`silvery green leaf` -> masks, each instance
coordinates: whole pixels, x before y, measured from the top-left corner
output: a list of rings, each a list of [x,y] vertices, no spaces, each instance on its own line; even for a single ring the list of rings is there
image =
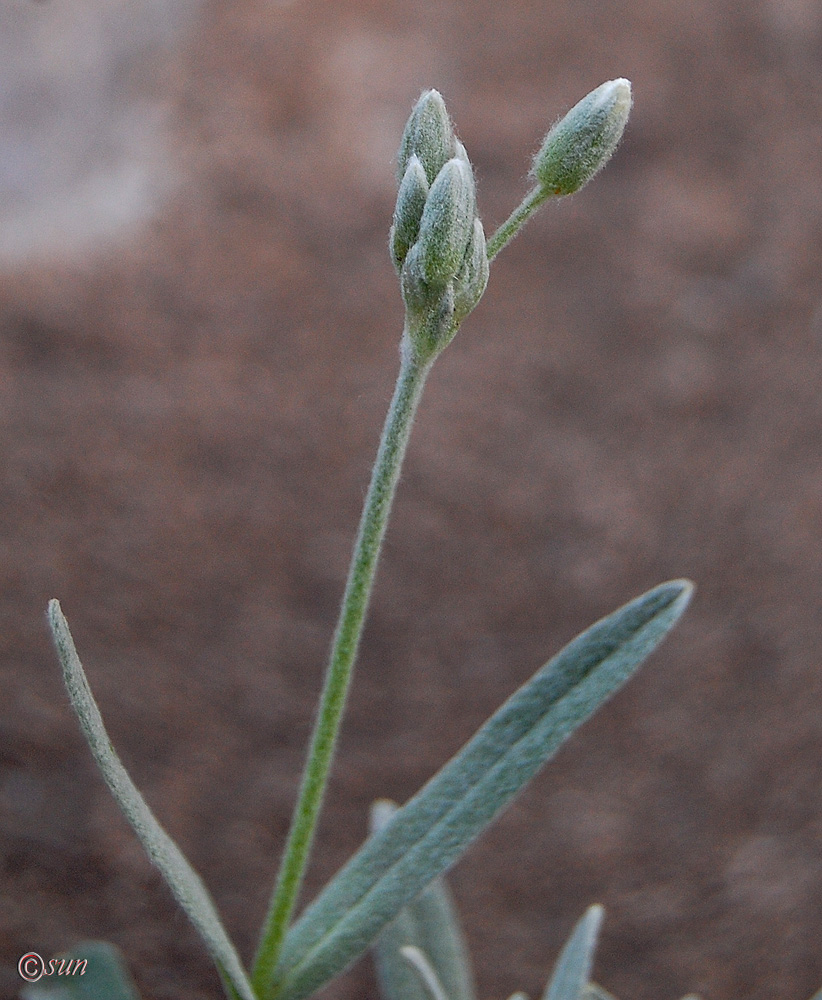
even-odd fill
[[[46,974],[42,979],[25,987],[20,994],[22,1000],[140,1000],[139,996],[119,951],[115,946],[103,941],[91,941],[79,944],[56,959],[70,964],[50,967],[56,972]]]
[[[589,981],[585,986],[582,995],[583,1000],[615,1000],[614,996],[598,984]]]
[[[399,189],[390,236],[390,250],[396,269],[400,271],[408,251],[415,242],[418,236],[421,218],[429,191],[429,187],[423,167],[418,157],[414,153],[410,158]]]
[[[438,91],[431,89],[423,93],[414,108],[405,126],[398,155],[397,179],[400,184],[405,174],[408,162],[412,155],[417,155],[423,165],[429,184],[432,184],[437,175],[444,165],[455,153],[455,139],[449,116],[442,97]]]
[[[442,168],[431,186],[421,219],[417,244],[420,249],[420,266],[423,279],[427,284],[442,287],[456,275],[461,265],[472,233],[475,210],[475,197],[474,182],[470,166],[462,159],[456,157],[449,160]]]
[[[548,760],[571,733],[624,683],[677,622],[689,600],[693,587],[688,581],[674,581],[656,587],[590,627],[543,667],[493,715],[464,748],[373,836],[335,876],[287,934],[276,973],[274,994],[281,1000],[303,1000],[357,959],[387,924],[435,878],[449,868],[479,834]]]
[[[550,980],[543,995],[543,1000],[581,1000],[590,977],[598,935],[604,912],[602,906],[594,905],[589,908],[576,926],[561,952]]]
[[[415,946],[426,956],[448,1000],[476,1000],[469,957],[452,898],[443,878],[437,878],[430,883],[414,901],[402,909],[376,940],[374,947],[375,964],[383,1000],[429,1000],[417,973],[410,966],[401,953],[402,947]],[[372,808],[371,827],[373,832],[378,832],[397,810],[397,805],[380,799]]]
[[[810,999],[813,1000],[822,1000],[822,988]]]
[[[242,1000],[256,1000],[250,983],[235,948],[223,926],[211,897],[201,879],[175,843],[158,822],[128,774],[112,745],[75,648],[69,628],[58,601],[51,600],[48,607],[48,617],[70,700],[92,753],[112,794],[149,855],[200,935],[220,972]]]
[[[417,976],[402,955],[401,949],[416,941],[417,935],[417,925],[411,913],[411,905],[403,908],[385,928],[374,943],[373,950],[377,979],[382,1000],[428,1000],[427,992]]]
[[[419,982],[423,987],[427,1000],[449,1000],[436,973],[424,952],[415,946],[405,946],[400,949],[401,956],[413,970]]]

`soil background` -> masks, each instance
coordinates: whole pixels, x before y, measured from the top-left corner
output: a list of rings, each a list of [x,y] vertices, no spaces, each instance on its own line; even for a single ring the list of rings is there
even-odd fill
[[[60,598],[114,743],[155,812],[204,876],[245,958],[250,958],[283,842],[359,511],[396,367],[403,306],[385,245],[395,196],[393,159],[406,116],[424,87],[440,88],[477,171],[480,211],[490,232],[525,193],[528,159],[553,120],[604,79],[630,77],[636,104],[623,144],[609,167],[579,195],[546,208],[494,264],[486,296],[434,369],[410,447],[304,899],[309,899],[363,840],[371,800],[408,798],[541,663],[592,621],[661,580],[685,575],[698,584],[691,610],[652,661],[561,752],[451,873],[483,998],[540,994],[562,941],[590,902],[607,907],[594,976],[621,1000],[700,995],[709,1000],[806,1000],[822,983],[822,390],[822,12],[814,0],[732,0],[341,2],[206,2],[168,45],[141,50],[111,78],[113,136],[128,136],[129,108],[157,107],[154,175],[163,191],[137,221],[95,239],[51,238],[4,259],[0,287],[0,685],[1,997],[18,996],[17,958],[30,949],[49,956],[83,939],[102,937],[121,947],[145,1000],[205,1000],[222,994],[205,953],[104,788],[69,709],[43,617],[48,598]],[[373,970],[366,959],[325,991],[329,1000],[375,997]],[[74,16],[68,0],[31,6],[42,19]]]

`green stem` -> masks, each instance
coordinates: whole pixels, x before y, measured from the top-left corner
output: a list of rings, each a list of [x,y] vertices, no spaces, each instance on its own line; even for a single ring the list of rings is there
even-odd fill
[[[393,398],[389,408],[363,511],[331,652],[308,758],[283,858],[255,960],[252,976],[253,987],[260,998],[273,996],[277,961],[300,889],[316,827],[369,600],[381,545],[385,532],[414,416],[432,360],[421,361],[413,356],[406,333],[403,339],[402,363]]]
[[[552,192],[540,187],[536,187],[525,196],[521,203],[501,226],[497,230],[487,243],[487,256],[490,262],[499,252],[518,232],[528,219],[547,198],[552,196]]]

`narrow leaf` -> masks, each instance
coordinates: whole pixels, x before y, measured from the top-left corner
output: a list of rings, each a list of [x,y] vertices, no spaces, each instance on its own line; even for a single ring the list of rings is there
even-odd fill
[[[318,896],[286,936],[272,992],[281,1000],[302,1000],[351,964],[369,945],[386,924],[432,880],[448,868],[576,728],[619,688],[666,635],[687,606],[693,586],[686,581],[674,581],[657,587],[603,619],[574,640],[507,701],[451,761],[387,823],[382,831],[369,839]]]
[[[603,916],[603,908],[597,904],[589,908],[576,926],[560,954],[553,973],[543,996],[543,1000],[581,1000],[590,977],[598,934]]]
[[[115,946],[103,941],[88,941],[80,944],[53,960],[54,964],[48,966],[40,980],[24,988],[21,992],[22,1000],[140,1000],[139,996],[119,951]]]
[[[424,988],[429,1000],[449,1000],[436,973],[422,950],[414,946],[403,946],[401,950],[401,956],[414,971]]]
[[[58,655],[62,664],[65,682],[72,705],[93,755],[112,794],[152,860],[205,943],[222,976],[228,981],[242,1000],[255,1000],[255,995],[235,948],[224,928],[209,893],[201,879],[175,843],[159,824],[122,764],[111,743],[78,656],[69,628],[58,601],[51,600],[48,609],[48,617]]]
[[[472,969],[453,900],[443,878],[437,878],[432,881],[414,901],[402,909],[393,921],[384,929],[375,942],[374,953],[377,975],[383,1000],[429,1000],[419,976],[400,952],[403,947],[416,947],[425,955],[449,1000],[475,1000]],[[386,800],[378,800],[371,809],[371,830],[376,834],[390,819],[399,807]]]
[[[589,981],[585,986],[582,996],[583,1000],[617,1000],[614,996],[598,984]]]

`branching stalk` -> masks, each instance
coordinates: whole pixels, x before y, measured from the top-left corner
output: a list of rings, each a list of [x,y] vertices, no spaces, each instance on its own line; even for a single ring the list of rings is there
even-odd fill
[[[548,198],[552,196],[552,192],[538,186],[532,189],[509,217],[496,231],[487,243],[487,255],[489,261],[493,260],[500,250],[510,242],[532,215],[543,203]]]

